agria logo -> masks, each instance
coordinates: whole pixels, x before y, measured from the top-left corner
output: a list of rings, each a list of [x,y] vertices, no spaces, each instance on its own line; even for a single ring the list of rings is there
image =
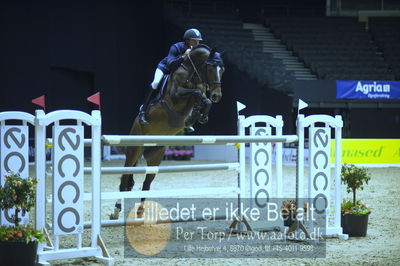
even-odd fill
[[[371,83],[366,83],[362,84],[361,81],[358,81],[357,84],[355,92],[361,92],[365,95],[367,95],[369,93],[390,93],[390,84],[384,84],[378,83],[375,81]]]

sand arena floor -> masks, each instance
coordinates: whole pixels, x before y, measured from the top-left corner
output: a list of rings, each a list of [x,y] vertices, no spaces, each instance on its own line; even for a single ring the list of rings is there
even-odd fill
[[[241,265],[245,264],[252,265],[363,265],[400,265],[400,211],[398,207],[400,200],[400,168],[388,167],[390,168],[369,168],[372,175],[370,183],[364,190],[358,193],[358,197],[368,204],[372,209],[372,213],[369,218],[368,233],[366,237],[358,238],[351,238],[345,241],[334,238],[326,240],[327,248],[326,258],[252,258],[250,254],[243,252],[243,258],[181,258],[177,255],[171,254],[172,258],[163,259],[159,258],[124,258],[124,227],[118,227],[102,228],[102,236],[112,257],[115,257],[115,265]],[[213,187],[224,186],[237,183],[237,174],[233,171],[214,171],[210,172],[163,174],[157,175],[152,185],[152,190],[174,188]],[[284,170],[284,191],[288,197],[294,197],[295,167],[287,166]],[[94,258],[82,258],[56,261],[52,265],[104,265]],[[102,177],[102,191],[117,191],[119,183],[119,176],[111,175]],[[108,219],[108,215],[113,211],[114,201],[105,201],[102,205],[102,219]],[[216,163],[209,161],[164,161],[162,165],[167,165],[209,163]],[[144,179],[144,175],[136,175],[134,190],[139,190]],[[110,162],[103,162],[103,166],[122,166],[122,160],[114,160]],[[67,238],[65,246],[72,246],[76,238]],[[215,222],[215,230],[221,230],[220,226],[229,226],[224,220],[225,224]],[[343,186],[342,191],[343,197],[350,197]],[[88,242],[88,237],[90,230],[84,237],[84,244]],[[86,189],[90,184],[88,179],[85,184],[85,192],[90,191]],[[182,227],[189,226],[194,223],[184,223]],[[90,204],[86,203],[85,207],[90,208]]]

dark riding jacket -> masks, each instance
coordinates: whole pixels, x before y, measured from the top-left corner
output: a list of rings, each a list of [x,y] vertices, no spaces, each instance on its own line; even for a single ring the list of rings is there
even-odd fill
[[[183,61],[184,59],[182,56],[189,47],[184,43],[186,42],[179,42],[174,44],[170,47],[170,49],[168,55],[163,59],[162,59],[158,65],[158,69],[160,69],[164,74],[168,74],[176,70],[180,65]]]

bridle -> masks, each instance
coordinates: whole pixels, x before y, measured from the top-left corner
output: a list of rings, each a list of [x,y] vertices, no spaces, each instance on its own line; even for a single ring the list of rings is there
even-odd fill
[[[207,71],[204,73],[206,73],[205,78],[206,76],[206,83],[205,81],[207,92],[211,91],[211,89],[210,85],[214,85],[221,86],[222,83],[221,82],[219,71],[218,67],[219,68],[221,66],[217,65],[217,71],[216,79],[210,82],[208,78]],[[206,63],[206,67],[209,66],[213,66],[214,68],[214,65],[209,63]]]
[[[196,66],[192,60],[189,52],[188,57],[194,70],[194,73],[191,74],[188,80],[191,80],[193,76],[193,75],[195,72],[200,81],[200,83],[204,85],[206,89],[206,92],[210,92],[211,90],[211,86],[209,85],[217,85],[221,86],[222,83],[221,82],[219,73],[216,75],[217,79],[210,82],[208,78],[207,71],[207,66],[218,66],[216,67],[224,66],[217,63],[216,60],[211,59],[207,59],[205,63],[204,64],[206,65],[205,78],[205,82],[203,82],[203,80],[201,76],[198,71]]]

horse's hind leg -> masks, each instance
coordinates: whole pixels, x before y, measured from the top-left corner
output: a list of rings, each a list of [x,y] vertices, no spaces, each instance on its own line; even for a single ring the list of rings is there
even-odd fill
[[[126,157],[124,167],[130,167],[136,165],[137,162],[142,152],[142,148],[140,147],[127,147],[126,150]],[[119,188],[120,191],[129,191],[133,189],[134,183],[133,174],[125,174],[121,176]]]
[[[159,166],[163,158],[165,150],[165,146],[159,146],[157,147],[150,147],[145,149],[144,154],[148,166]],[[154,180],[155,174],[147,174],[143,184],[142,190],[145,191],[150,190],[150,187],[153,180]]]
[[[124,167],[128,167],[136,165],[137,162],[142,152],[142,148],[140,147],[127,147],[126,150],[126,157]],[[120,191],[131,191],[134,185],[134,183],[133,174],[125,174],[121,176],[119,188]],[[122,200],[118,200],[115,204],[114,213],[110,215],[110,219],[117,219],[119,218],[119,214],[122,208],[121,201]]]
[[[158,146],[156,147],[149,147],[144,150],[144,154],[143,154],[147,162],[147,166],[159,166],[163,158],[165,150],[165,147]],[[155,174],[147,174],[143,183],[142,190],[142,191],[146,191],[150,190],[150,188],[151,184],[155,177]],[[143,211],[144,211],[143,207],[145,199],[146,198],[142,198],[141,201],[141,205],[138,209],[137,213],[138,217],[142,217]]]

